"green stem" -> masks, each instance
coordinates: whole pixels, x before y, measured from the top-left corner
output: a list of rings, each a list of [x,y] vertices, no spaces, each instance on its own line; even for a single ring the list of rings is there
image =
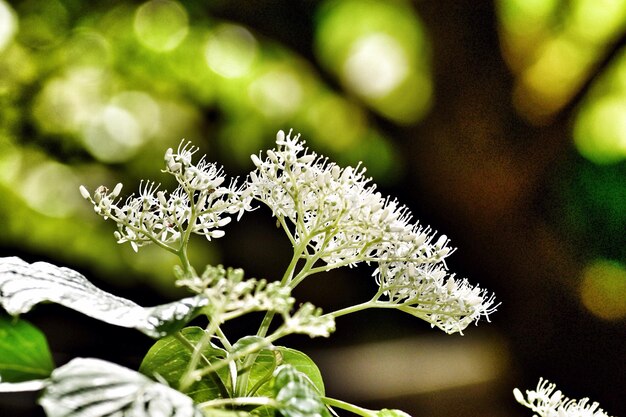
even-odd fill
[[[298,245],[294,247],[294,252],[291,260],[282,278],[281,283],[282,285],[286,285],[290,282],[293,277],[294,272],[298,262],[300,260],[308,242],[306,239]]]
[[[326,248],[334,235],[328,232],[337,228],[340,220],[345,212],[344,208],[331,224],[325,227],[319,228],[319,222],[323,216],[318,216],[318,224],[313,228],[314,232],[311,233],[306,240],[306,245],[316,236],[322,234],[324,235],[324,240],[321,246],[322,248]],[[294,288],[302,282],[308,276],[320,271],[320,268],[312,268],[315,263],[322,258],[324,252],[323,249],[318,251],[313,255],[308,258],[305,265],[292,281],[290,283],[291,288]],[[334,267],[326,269],[327,270],[334,269]]]
[[[222,380],[217,373],[210,374],[212,381],[218,388],[222,397],[227,398],[230,396],[228,391]],[[173,334],[179,342],[186,347],[189,351],[193,353],[195,348],[193,344],[183,336],[180,331]],[[203,355],[201,355],[201,359],[205,366],[210,366],[211,362]]]
[[[333,312],[327,313],[323,316],[331,316],[335,318],[338,317],[371,308],[386,308],[391,307],[386,303],[381,303],[377,301],[377,296],[369,301],[337,310]]]
[[[232,346],[224,333],[219,325],[217,325],[216,328],[216,333],[225,349],[228,351],[232,351]]]
[[[256,343],[251,344],[244,349],[214,363],[210,366],[193,371],[189,376],[192,380],[198,379],[212,372],[215,372],[232,362],[246,356],[257,352],[265,347],[270,345],[273,341],[279,339],[287,334],[286,328],[278,328],[276,332],[268,336]],[[242,382],[240,379],[239,386],[242,386]]]
[[[218,399],[211,400],[198,404],[199,407],[204,408],[213,408],[227,406],[241,406],[246,405],[269,406],[276,407],[280,404],[276,400],[268,397],[238,397],[234,398],[230,398]]]
[[[291,280],[298,262],[300,259],[306,245],[301,243],[300,245],[294,247],[294,252],[291,260],[282,278],[281,283],[284,286],[288,284]],[[257,336],[262,337],[266,335],[275,314],[273,311],[268,311],[265,315],[259,328],[257,332]]]
[[[189,277],[193,275],[192,274],[193,269],[189,260],[187,253],[187,245],[186,243],[182,245],[181,246],[181,247],[176,253],[181,261],[183,267],[184,275],[185,277]]]
[[[321,397],[322,401],[327,405],[333,407],[339,408],[358,415],[365,417],[375,417],[378,415],[375,411],[356,406],[356,405],[339,400],[327,397]]]
[[[190,360],[184,373],[181,377],[179,387],[180,385],[180,391],[185,392],[197,379],[193,376],[203,355],[203,351],[210,342],[211,339],[215,334],[220,325],[214,323],[211,319],[207,326],[201,339],[195,346]]]
[[[296,247],[296,242],[294,237],[286,224],[284,216],[277,216],[278,220],[292,245],[292,246]]]
[[[375,295],[368,301],[341,309],[335,311],[330,313],[326,313],[325,316],[331,316],[334,318],[349,314],[371,308],[395,308],[395,306],[390,304],[390,303],[378,301],[383,294],[386,290],[385,288],[379,287]]]
[[[186,187],[184,189],[189,199],[191,212],[187,223],[187,227],[181,235],[180,247],[177,252],[177,254],[181,260],[186,275],[190,275],[194,272],[187,253],[187,249],[194,225],[198,215],[196,206],[197,202],[194,191]]]
[[[284,286],[288,284],[291,280],[298,262],[300,259],[308,241],[295,246],[292,258],[282,278],[281,283]],[[259,337],[265,337],[276,313],[272,311],[267,311],[256,334]],[[245,360],[244,369],[248,368],[253,364],[256,359],[256,355],[252,355]],[[248,380],[248,375],[247,373],[241,376],[240,387],[246,388]]]
[[[290,285],[292,289],[298,285],[307,277],[312,274],[312,267],[319,259],[319,257],[316,253],[316,255],[308,257],[305,264],[298,274],[291,280]]]
[[[113,221],[119,224],[123,224],[123,226],[128,228],[132,230],[138,234],[142,234],[146,236],[153,243],[167,251],[173,254],[178,255],[177,250],[164,243],[155,237],[151,234],[147,234],[140,228],[136,227],[132,225],[126,221],[123,221],[111,213],[109,216]]]
[[[271,311],[267,311],[257,332],[257,336],[262,337],[266,335],[272,321],[275,314],[275,312]]]

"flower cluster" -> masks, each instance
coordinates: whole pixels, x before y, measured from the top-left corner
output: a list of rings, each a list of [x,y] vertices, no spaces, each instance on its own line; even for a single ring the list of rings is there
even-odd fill
[[[186,239],[193,233],[205,236],[209,240],[222,237],[225,233],[220,229],[232,220],[226,215],[241,214],[250,208],[250,199],[233,179],[228,186],[223,186],[226,178],[221,168],[202,159],[194,165],[191,158],[198,149],[182,141],[176,153],[169,148],[165,155],[166,172],[174,176],[179,185],[173,192],[160,191],[159,186],[152,182],[142,182],[138,196],[131,195],[124,203],[118,198],[122,188],[120,183],[111,191],[103,186],[98,187],[92,195],[84,186],[80,187],[81,194],[92,203],[96,212],[106,219],[111,217],[118,225],[118,230],[114,233],[119,243],[129,242],[135,251],[141,246],[151,243],[158,243],[169,246]]]
[[[270,208],[291,239],[293,245],[302,249],[302,257],[312,264],[320,260],[327,265],[322,268],[311,267],[310,273],[365,261],[378,264],[374,275],[381,288],[380,295],[388,297],[388,301],[450,333],[462,331],[468,324],[494,311],[494,298],[481,289],[471,287],[466,280],[457,281],[446,273],[445,258],[452,252],[445,234],[436,238],[430,229],[413,222],[410,211],[396,201],[382,196],[360,166],[343,168],[308,150],[300,139],[280,131],[277,135],[276,149],[267,151],[265,160],[254,154],[252,159],[257,168],[249,177],[249,187],[253,196]]]
[[[457,280],[446,271],[445,259],[453,252],[445,235],[437,236],[429,229],[414,221],[408,208],[381,194],[361,166],[344,168],[308,150],[298,134],[294,137],[281,131],[277,133],[276,148],[267,151],[265,161],[256,155],[251,155],[256,168],[242,187],[234,180],[224,187],[226,179],[222,169],[202,157],[195,165],[192,158],[198,149],[183,141],[176,152],[169,148],[165,154],[165,172],[174,176],[179,185],[173,192],[160,191],[158,186],[151,182],[142,182],[138,196],[131,196],[122,204],[119,198],[121,183],[110,192],[106,187],[99,187],[92,196],[83,186],[80,193],[92,203],[97,213],[105,218],[111,218],[119,225],[115,234],[119,243],[130,242],[134,249],[146,244],[155,243],[181,255],[192,233],[204,235],[208,240],[224,236],[222,228],[231,221],[230,215],[240,215],[251,209],[251,201],[255,199],[269,206],[294,246],[294,255],[307,261],[298,273],[289,269],[282,284],[294,288],[305,277],[314,273],[364,262],[377,264],[374,274],[379,287],[376,301],[419,317],[449,333],[461,332],[471,323],[489,315],[495,309],[493,296],[463,280]],[[193,273],[184,278],[194,279]]]
[[[244,280],[244,273],[242,269],[226,268],[220,265],[215,267],[208,265],[201,276],[188,277],[181,271],[177,274],[181,277],[176,283],[180,286],[185,286],[197,293],[204,295],[208,300],[208,310],[210,315],[218,318],[221,323],[241,315],[254,311],[271,311],[287,315],[292,308],[295,301],[289,288],[283,286],[278,282],[269,283],[265,280],[248,279]]]
[[[526,390],[526,398],[517,387],[513,392],[516,399],[519,403],[529,408],[540,417],[610,417],[599,406],[598,402],[589,403],[589,398],[583,398],[579,400],[570,399],[564,396],[559,389],[555,391],[556,385],[542,378],[539,381],[536,390]]]
[[[422,262],[436,262],[444,259],[451,251],[444,236],[435,246],[430,244],[429,230],[410,223],[411,217],[409,210],[395,201],[382,196],[360,166],[342,168],[305,148],[298,135],[292,137],[281,131],[277,135],[277,149],[267,151],[265,162],[256,155],[251,155],[257,171],[251,173],[249,185],[255,197],[270,207],[280,221],[288,220],[294,225],[293,242],[297,245],[306,245],[310,253],[330,265],[336,266],[351,265],[363,260],[375,261],[392,256],[404,259],[418,259]],[[402,249],[394,247],[402,241],[403,248],[413,248],[410,252],[399,254]]]
[[[496,309],[494,296],[478,286],[472,286],[466,279],[456,280],[454,274],[449,274],[441,265],[416,265],[411,262],[393,262],[389,263],[381,262],[378,270],[384,270],[377,276],[381,291],[387,298],[388,302],[397,305],[399,309],[424,320],[430,323],[432,327],[437,327],[449,334],[457,332],[462,333],[465,328],[482,317],[487,317]]]
[[[305,303],[291,315],[283,314],[283,319],[286,327],[290,333],[295,333],[306,334],[312,337],[328,337],[331,333],[335,331],[335,319],[330,315],[322,315],[322,310],[309,303]]]
[[[179,278],[176,283],[179,286],[184,286],[196,293],[204,295],[208,301],[205,310],[209,316],[222,323],[248,313],[256,311],[269,311],[280,314],[284,321],[287,333],[295,333],[306,334],[312,337],[328,337],[335,329],[334,317],[322,315],[322,310],[306,302],[292,313],[295,300],[291,295],[291,289],[278,282],[269,282],[265,280],[250,279],[244,280],[244,273],[242,269],[226,268],[220,265],[216,267],[208,265],[201,276],[188,276],[181,270],[176,271]]]

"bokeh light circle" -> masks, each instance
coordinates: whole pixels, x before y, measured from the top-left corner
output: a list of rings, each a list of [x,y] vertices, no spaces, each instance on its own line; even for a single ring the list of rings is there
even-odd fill
[[[178,2],[167,0],[151,0],[138,8],[135,14],[134,27],[137,37],[142,44],[150,49],[159,52],[164,52],[174,50],[185,38],[189,29],[188,16],[186,10]]]
[[[383,33],[373,33],[362,37],[353,44],[343,67],[343,76],[349,86],[354,90],[364,96],[375,98],[387,95],[405,79],[409,70],[408,60],[405,51],[395,38]]]
[[[252,102],[261,113],[270,118],[286,118],[293,115],[299,108],[302,101],[303,92],[303,88],[297,74],[292,71],[288,68],[278,68],[267,72],[256,79],[249,87],[249,95]]]
[[[111,98],[111,104],[130,113],[138,124],[141,130],[143,139],[156,135],[160,130],[162,126],[161,117],[161,110],[158,104],[149,93],[141,91],[123,91]]]
[[[249,70],[257,54],[257,42],[253,35],[246,29],[240,26],[229,24],[223,24],[213,31],[206,44],[205,51],[205,58],[207,63],[211,70],[225,78],[236,78],[245,75]]]
[[[405,1],[383,2],[372,0],[326,0],[319,8],[315,37],[315,52],[320,63],[330,72],[335,74],[345,89],[351,92],[369,107],[381,115],[397,123],[408,124],[416,122],[428,111],[432,98],[430,59],[430,44],[423,25],[412,5]]]
[[[598,164],[607,164],[616,163],[626,158],[626,110],[626,96],[608,96],[589,103],[581,109],[574,126],[574,143],[580,154],[589,160]]]
[[[142,129],[135,117],[127,110],[118,106],[112,105],[106,105],[101,111],[85,128],[83,134],[83,138],[86,149],[96,158],[101,161],[110,163],[123,162],[134,156],[143,142]]]
[[[20,190],[24,199],[29,207],[47,216],[61,218],[71,216],[83,202],[76,192],[75,192],[78,182],[74,173],[68,166],[55,162],[50,161],[40,164],[32,169],[21,185]]]
[[[16,15],[7,3],[2,0],[0,0],[0,52],[4,50],[12,41],[14,36],[17,31],[18,25],[18,21]]]
[[[582,279],[580,289],[580,295],[582,303],[590,312],[599,317],[606,320],[614,320],[626,318],[626,267],[622,264],[618,262],[601,259],[597,259],[589,263],[584,269],[582,273]]]
[[[36,97],[33,107],[33,116],[38,126],[43,132],[55,134],[76,134],[84,124],[90,121],[101,106],[104,99],[104,90],[109,79],[106,72],[100,68],[88,67],[80,67],[78,68],[68,68],[63,75],[48,79],[42,89]]]

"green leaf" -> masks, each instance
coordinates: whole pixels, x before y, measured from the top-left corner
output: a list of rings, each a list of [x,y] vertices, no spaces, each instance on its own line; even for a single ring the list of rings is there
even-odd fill
[[[164,338],[156,342],[150,349],[144,358],[139,368],[140,372],[151,377],[163,378],[172,388],[179,389],[180,380],[187,368],[188,363],[191,359],[193,347],[201,340],[205,333],[201,327],[188,327],[181,330],[178,337],[173,335]],[[223,397],[223,388],[230,389],[228,367],[223,367],[214,374],[206,376],[191,386],[186,392],[195,402],[202,402]],[[209,343],[203,352],[204,357],[210,361],[220,360],[226,356],[226,352]]]
[[[250,346],[256,344],[263,345],[265,340],[264,338],[257,336],[247,336],[243,337],[233,344],[231,351],[232,354],[239,352],[244,350]]]
[[[315,387],[321,396],[325,396],[325,390],[321,372],[313,360],[309,356],[302,352],[297,350],[285,347],[278,347],[277,350],[282,354],[282,360],[278,365],[288,364],[294,367],[298,371],[306,375],[310,381]]]
[[[33,325],[23,320],[0,316],[0,381],[5,382],[20,382],[48,377],[53,370],[54,365],[46,339],[43,333]]]
[[[269,396],[273,395],[272,387],[269,383],[274,371],[278,366],[285,365],[290,365],[296,370],[306,375],[317,391],[320,396],[326,395],[322,377],[319,369],[312,359],[302,352],[294,349],[279,346],[274,348],[273,350],[265,349],[260,352],[252,368],[249,380],[248,389],[259,388],[254,392],[250,392],[250,395]]]
[[[290,365],[281,365],[275,373],[274,386],[274,397],[280,404],[278,411],[285,417],[323,417],[331,415],[323,402],[317,390],[307,376]]]
[[[137,372],[103,360],[87,358],[78,358],[53,371],[39,402],[44,409],[48,417],[122,416],[145,417],[155,416],[204,417],[202,411],[195,406],[191,398],[165,385],[153,381]]]
[[[145,308],[127,299],[115,296],[96,287],[81,274],[73,270],[43,262],[30,264],[16,257],[0,258],[0,303],[11,316],[28,312],[35,305],[45,301],[54,302],[110,324],[137,329],[154,338],[160,338],[181,328],[207,305],[208,299],[202,295],[190,297],[168,304]]]
[[[280,353],[276,350],[264,349],[257,354],[258,355],[252,367],[248,378],[247,395],[250,396],[272,396],[272,391],[270,385],[274,372],[277,366]]]

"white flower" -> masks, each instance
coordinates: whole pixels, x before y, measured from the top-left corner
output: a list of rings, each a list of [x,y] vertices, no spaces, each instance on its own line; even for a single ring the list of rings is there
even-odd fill
[[[400,309],[422,318],[449,333],[460,332],[471,323],[495,310],[494,299],[483,290],[471,287],[466,280],[457,281],[446,273],[445,258],[453,252],[445,235],[436,238],[429,228],[412,221],[412,216],[408,208],[380,194],[361,166],[343,168],[308,150],[297,134],[293,137],[281,131],[277,134],[276,149],[267,151],[265,160],[254,154],[252,159],[257,168],[249,177],[249,187],[254,197],[269,206],[290,237],[293,245],[303,251],[302,257],[311,265],[311,273],[346,265],[351,266],[361,262],[373,262],[379,264],[374,274],[384,296]],[[326,263],[326,267],[314,267],[318,259]]]
[[[516,399],[519,403],[529,408],[540,417],[609,417],[599,406],[598,402],[589,403],[589,398],[583,398],[579,400],[570,399],[566,397],[559,390],[555,390],[557,385],[541,378],[537,386],[536,390],[526,390],[526,398],[519,389],[515,388],[513,392]]]
[[[428,264],[417,264],[413,262],[381,262],[377,271],[377,281],[388,302],[398,306],[398,309],[413,315],[430,323],[432,327],[436,327],[450,334],[458,332],[462,334],[463,330],[473,322],[477,322],[483,317],[487,318],[496,308],[494,296],[478,286],[473,286],[465,279],[459,280],[447,272],[443,266]]]
[[[439,240],[437,245],[431,245],[430,231],[410,222],[411,214],[407,208],[388,198],[383,198],[369,178],[365,177],[365,169],[359,166],[342,168],[323,157],[319,157],[304,147],[304,142],[299,141],[299,134],[292,138],[281,131],[277,135],[277,149],[267,151],[265,162],[255,155],[251,157],[258,169],[250,174],[249,186],[255,198],[268,205],[279,219],[291,222],[294,229],[292,237],[295,244],[307,247],[310,255],[314,256],[330,265],[349,265],[364,261],[376,261],[393,257],[417,260],[421,262],[439,262],[452,252],[446,245],[447,239]],[[396,242],[403,242],[403,254],[398,254]]]
[[[251,197],[247,196],[233,179],[228,186],[223,186],[226,178],[222,169],[213,163],[206,162],[203,157],[195,166],[191,160],[198,149],[183,141],[175,153],[170,147],[165,154],[166,172],[172,174],[176,179],[179,185],[173,192],[159,191],[159,185],[149,181],[142,181],[138,196],[131,195],[123,204],[118,198],[122,184],[117,185],[111,193],[104,185],[97,188],[92,197],[85,187],[81,186],[80,191],[82,196],[92,202],[95,211],[105,219],[112,218],[118,225],[118,230],[114,233],[119,243],[129,242],[135,251],[141,246],[151,243],[170,245],[177,242],[193,233],[205,236],[209,240],[224,236],[224,231],[220,229],[232,221],[228,215],[237,214],[241,215],[250,208]]]

